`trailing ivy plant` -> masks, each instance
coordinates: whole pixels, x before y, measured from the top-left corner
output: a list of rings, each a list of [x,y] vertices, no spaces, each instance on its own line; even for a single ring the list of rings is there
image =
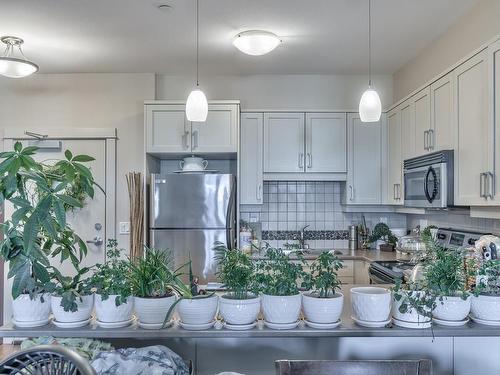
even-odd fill
[[[432,312],[436,306],[436,298],[434,294],[429,292],[425,280],[414,281],[403,284],[399,278],[392,290],[395,301],[400,302],[399,308],[399,312],[403,314],[415,311],[420,315],[430,319],[432,318]]]
[[[90,277],[89,282],[95,292],[96,293],[101,295],[102,300],[107,300],[110,295],[115,295],[115,305],[118,306],[127,302],[127,298],[131,296],[131,285],[130,278],[128,274],[130,271],[129,261],[121,259],[120,255],[125,249],[119,249],[116,239],[109,239],[107,245],[107,252],[106,250],[107,259],[105,263],[95,265],[95,273]]]
[[[491,259],[483,262],[477,271],[476,281],[476,285],[474,289],[474,293],[476,296],[481,295],[491,295],[500,296],[500,260],[496,259]]]
[[[310,271],[305,274],[301,286],[307,290],[312,290],[312,295],[321,298],[325,298],[334,297],[336,290],[340,290],[341,284],[337,274],[340,269],[343,268],[343,262],[339,259],[331,252],[325,251],[318,256],[310,266]]]
[[[265,258],[256,261],[255,290],[268,295],[281,296],[289,296],[298,294],[299,290],[298,286],[299,280],[304,279],[306,275],[303,269],[304,259],[301,254],[295,254],[298,260],[292,261],[289,256],[285,254],[283,250],[269,247],[265,251]]]
[[[253,298],[255,296],[249,293],[253,286],[255,279],[255,267],[253,261],[248,255],[237,249],[228,249],[224,244],[217,242],[215,246],[216,257],[215,258],[218,264],[218,270],[216,274],[220,280],[229,291],[228,298],[243,299]]]
[[[65,159],[49,162],[38,162],[33,158],[39,148],[34,146],[24,147],[17,141],[14,146],[14,150],[0,153],[0,202],[9,201],[13,206],[12,216],[1,225],[4,237],[0,245],[0,254],[9,265],[8,277],[13,278],[12,297],[16,298],[23,293],[29,293],[32,298],[44,289],[44,285],[50,281],[48,270],[50,257],[60,256],[61,262],[69,259],[76,269],[87,252],[86,244],[73,230],[66,221],[66,208],[82,208],[82,199],[93,198],[96,184],[89,168],[83,164],[95,160],[87,155],[73,155],[69,150],[65,150]],[[68,190],[78,185],[81,191],[76,199]]]
[[[78,269],[76,275],[72,277],[68,276],[63,276],[59,270],[55,267],[51,267],[51,271],[50,273],[52,281],[51,281],[45,285],[47,291],[51,292],[54,296],[63,297],[60,304],[66,312],[76,312],[78,309],[77,301],[82,301],[82,297],[92,293],[92,288],[88,279],[83,278],[90,270],[89,266]]]

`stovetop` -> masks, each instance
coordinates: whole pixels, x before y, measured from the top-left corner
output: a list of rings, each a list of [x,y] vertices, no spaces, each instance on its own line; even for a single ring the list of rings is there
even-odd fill
[[[415,265],[407,262],[395,261],[375,261],[371,263],[371,267],[372,267],[389,276],[394,279],[396,278],[403,279],[405,271],[412,270]]]

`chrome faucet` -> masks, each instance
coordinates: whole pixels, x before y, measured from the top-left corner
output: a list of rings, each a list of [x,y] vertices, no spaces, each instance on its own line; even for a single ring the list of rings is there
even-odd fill
[[[299,247],[302,249],[308,249],[309,247],[309,245],[305,244],[305,229],[309,227],[311,225],[305,225],[299,232]]]

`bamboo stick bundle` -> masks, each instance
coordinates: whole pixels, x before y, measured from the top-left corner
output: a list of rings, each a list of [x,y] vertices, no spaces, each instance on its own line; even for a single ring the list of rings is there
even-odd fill
[[[130,257],[134,259],[143,255],[144,239],[144,189],[142,175],[140,172],[130,172],[126,175],[129,197],[130,223]]]

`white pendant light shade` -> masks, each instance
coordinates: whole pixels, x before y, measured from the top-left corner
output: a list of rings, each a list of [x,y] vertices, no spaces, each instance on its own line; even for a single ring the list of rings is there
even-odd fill
[[[207,99],[205,95],[199,88],[192,90],[187,99],[186,106],[186,116],[188,121],[197,122],[205,122],[207,118],[208,112],[208,104]]]
[[[21,49],[21,45],[23,44],[23,40],[19,38],[10,36],[0,38],[0,41],[7,45],[4,54],[0,58],[0,75],[2,75],[11,78],[22,78],[30,75],[38,71],[38,66],[34,63],[26,59]]]
[[[258,56],[266,54],[270,52],[276,48],[281,42],[280,38],[273,33],[265,31],[254,30],[242,32],[234,37],[233,41],[233,45],[242,52],[249,55]]]
[[[359,112],[360,118],[362,122],[376,122],[380,120],[382,108],[380,98],[377,92],[373,88],[368,88],[363,94],[360,101],[359,106]]]

